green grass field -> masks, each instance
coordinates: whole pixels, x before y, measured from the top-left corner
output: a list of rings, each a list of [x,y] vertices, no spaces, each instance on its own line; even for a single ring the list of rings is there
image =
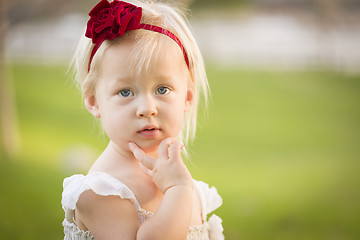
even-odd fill
[[[223,199],[223,206],[215,212],[223,219],[224,232],[227,239],[266,240],[341,240],[360,239],[360,106],[360,75],[347,75],[329,71],[294,71],[218,70],[211,68],[208,72],[213,97],[207,115],[200,115],[198,133],[195,142],[189,147],[191,159],[187,164],[194,178],[216,186]],[[63,213],[60,204],[63,178],[82,169],[76,162],[63,160],[71,153],[76,157],[73,149],[86,149],[95,156],[106,146],[107,141],[97,128],[97,124],[82,106],[80,94],[65,75],[66,67],[60,66],[15,65],[10,68],[16,91],[22,148],[17,158],[11,161],[2,157],[0,164],[0,239],[63,239],[62,227]]]

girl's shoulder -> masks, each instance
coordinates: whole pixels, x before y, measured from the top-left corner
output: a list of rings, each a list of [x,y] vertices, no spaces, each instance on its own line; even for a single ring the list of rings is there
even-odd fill
[[[209,240],[222,240],[224,239],[222,223],[222,219],[213,213],[208,219],[208,215],[222,205],[222,199],[218,193],[215,187],[209,187],[209,185],[201,181],[194,180],[194,184],[195,188],[198,192],[201,203],[202,211],[203,222],[206,222],[208,225],[210,230],[209,233]]]
[[[137,201],[133,192],[123,183],[118,179],[104,172],[96,172],[85,175],[81,174],[76,174],[66,178],[63,180],[62,206],[65,211],[70,210],[74,210],[81,194],[88,190],[91,190],[98,195],[107,196],[113,195],[114,196],[119,196],[123,199],[128,199],[134,204],[137,209],[140,209],[139,203]]]
[[[211,187],[210,188],[208,184],[201,181],[194,180],[194,184],[195,188],[198,192],[201,203],[202,210],[203,220],[206,220],[208,214],[212,212],[218,208],[222,205],[222,199],[220,195],[218,194],[217,189],[213,186]]]

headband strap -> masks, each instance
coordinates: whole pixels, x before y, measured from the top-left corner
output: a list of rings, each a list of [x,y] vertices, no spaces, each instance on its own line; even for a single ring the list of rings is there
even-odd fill
[[[146,24],[140,24],[142,13],[142,8],[126,2],[115,0],[110,3],[106,0],[101,0],[89,13],[90,18],[87,24],[85,36],[92,39],[92,43],[94,44],[89,60],[88,71],[90,71],[91,61],[104,40],[111,40],[123,36],[126,31],[141,29],[157,32],[166,35],[175,41],[181,49],[183,53],[186,64],[189,70],[189,62],[187,54],[180,40],[170,31],[157,26]]]
[[[169,37],[175,41],[181,49],[183,53],[186,64],[188,68],[189,69],[190,69],[189,64],[189,62],[187,54],[184,47],[183,46],[179,38],[171,32],[158,26],[151,25],[147,24],[140,24],[139,27],[139,29],[144,29],[160,33],[165,35]]]

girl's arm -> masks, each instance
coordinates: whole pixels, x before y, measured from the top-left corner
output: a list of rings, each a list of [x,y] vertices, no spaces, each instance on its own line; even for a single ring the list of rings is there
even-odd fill
[[[143,223],[140,227],[137,233],[137,239],[148,239],[161,240],[159,239],[185,240],[189,229],[191,219],[192,205],[192,188],[185,186],[176,186],[178,187],[173,187],[166,191],[166,192],[159,208],[155,215]]]
[[[82,193],[76,205],[76,209],[75,213],[76,223],[82,230],[90,230],[95,239],[112,240],[118,239],[131,240],[137,239],[136,238],[137,231],[140,225],[138,214],[133,203],[128,200],[122,199],[118,196],[103,196],[97,194],[91,190],[89,190]]]
[[[186,239],[190,223],[192,203],[192,190],[188,187],[171,187],[165,194],[162,202],[156,214],[140,225],[139,217],[133,203],[128,200],[124,200],[117,196],[102,196],[97,194],[90,190],[86,191],[81,195],[77,204],[76,213],[77,226],[86,225],[86,230],[90,230],[95,239],[112,240],[119,239],[123,240],[146,239],[148,240],[153,239],[159,240],[164,239]]]
[[[164,194],[163,199],[157,212],[149,219],[141,225],[137,233],[138,239],[154,239],[158,240],[165,239],[186,239],[190,224],[193,204],[193,184],[192,177],[181,159],[180,152],[182,145],[173,138],[169,138],[162,141],[159,147],[158,159],[153,159],[145,154],[141,149],[134,144],[129,144],[130,148],[134,155],[140,162],[145,173],[149,175],[162,193]]]
[[[190,224],[192,211],[193,182],[190,174],[181,159],[180,154],[181,144],[177,142],[173,143],[175,139],[166,139],[159,145],[159,156],[157,160],[152,159],[143,153],[143,151],[135,145],[131,145],[131,149],[135,156],[145,167],[144,171],[151,176],[161,192],[164,194],[163,199],[156,213],[141,225],[134,204],[128,200],[124,200],[117,196],[100,196],[90,190],[85,192],[81,195],[77,204],[76,213],[76,219],[79,220],[78,225],[84,225],[93,235],[97,239],[121,239],[125,240],[144,239],[151,240],[149,239],[161,240],[163,239],[182,240],[186,239]],[[167,151],[171,144],[170,152]]]

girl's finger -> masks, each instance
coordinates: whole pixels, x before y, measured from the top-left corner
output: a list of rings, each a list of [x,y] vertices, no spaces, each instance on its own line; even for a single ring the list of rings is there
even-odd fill
[[[139,165],[141,169],[144,173],[150,177],[154,176],[153,175],[153,171],[144,166],[140,161],[139,164]]]
[[[182,148],[183,148],[183,144],[181,142],[177,141],[175,141],[170,147],[170,158],[174,158],[181,159],[180,153]]]
[[[129,147],[132,152],[137,160],[145,167],[151,170],[154,168],[155,164],[155,160],[144,153],[142,149],[138,147],[135,143],[129,142]]]
[[[158,151],[158,157],[164,157],[169,158],[169,148],[172,143],[177,139],[173,138],[167,138],[163,140],[162,140],[159,146]]]

